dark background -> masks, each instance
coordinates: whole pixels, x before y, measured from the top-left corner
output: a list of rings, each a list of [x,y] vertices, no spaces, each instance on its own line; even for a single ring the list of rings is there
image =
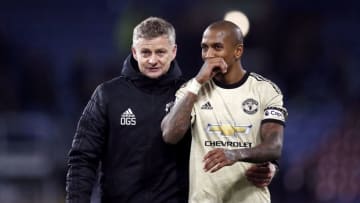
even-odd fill
[[[359,114],[360,104],[360,4],[355,1],[265,0],[236,0],[221,1],[209,0],[155,1],[135,0],[131,1],[111,0],[35,0],[29,1],[11,0],[0,0],[0,203],[51,203],[64,202],[66,158],[79,117],[94,88],[102,82],[120,74],[123,59],[129,54],[133,27],[146,17],[153,16],[163,17],[173,24],[177,30],[178,60],[187,79],[193,76],[201,66],[200,43],[202,32],[209,23],[222,18],[228,10],[242,10],[250,19],[250,30],[245,39],[244,65],[247,70],[259,73],[275,82],[282,90],[285,96],[285,104],[289,112],[280,171],[270,186],[273,202],[299,202],[351,203],[360,202],[360,118]]]

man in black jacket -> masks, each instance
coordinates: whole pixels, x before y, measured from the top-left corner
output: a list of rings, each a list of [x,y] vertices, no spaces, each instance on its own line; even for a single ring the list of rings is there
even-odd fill
[[[84,110],[78,125],[69,154],[66,193],[67,191],[66,202],[71,203],[89,203],[98,168],[101,162],[100,172],[101,200],[105,203],[138,203],[159,203],[163,202],[170,203],[187,202],[188,183],[189,139],[177,144],[175,147],[164,143],[160,126],[161,121],[174,98],[176,91],[184,81],[181,78],[181,71],[175,60],[176,53],[175,32],[174,27],[162,18],[149,17],[135,27],[133,34],[132,54],[128,56],[124,63],[121,75],[98,86]],[[271,169],[258,174],[272,177]],[[263,183],[269,184],[271,179],[263,177]],[[252,182],[259,185],[256,178],[249,178]]]

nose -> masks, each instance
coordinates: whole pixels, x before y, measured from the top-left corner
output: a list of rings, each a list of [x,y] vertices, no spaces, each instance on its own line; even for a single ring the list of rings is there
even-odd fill
[[[156,64],[158,60],[157,56],[155,55],[157,54],[152,54],[150,57],[148,62],[151,64]]]
[[[208,49],[204,54],[204,58],[211,58],[215,57],[214,51],[212,49]]]

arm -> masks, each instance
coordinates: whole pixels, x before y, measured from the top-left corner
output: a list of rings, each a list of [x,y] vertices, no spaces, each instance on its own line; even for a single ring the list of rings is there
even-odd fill
[[[211,58],[206,61],[195,78],[188,83],[186,87],[188,90],[182,98],[176,102],[174,106],[168,114],[164,118],[161,124],[161,128],[163,133],[163,140],[167,143],[175,144],[181,140],[184,136],[186,132],[189,128],[191,123],[191,114],[193,106],[197,99],[197,94],[202,85],[211,79],[217,72],[213,70],[219,68],[223,73],[227,71],[227,65],[222,58]]]
[[[75,202],[88,203],[90,202],[91,194],[96,177],[96,172],[99,164],[100,156],[105,142],[106,124],[105,113],[105,108],[102,102],[102,98],[100,88],[98,88],[95,92],[85,108],[83,113],[79,121],[70,151],[68,155],[68,168],[66,180],[66,202],[69,203]]]
[[[260,187],[267,187],[272,181],[272,180],[276,174],[278,166],[275,163],[271,162],[264,162],[266,163],[256,164],[252,165],[246,172],[245,174],[248,181],[254,184],[255,186]]]
[[[169,113],[165,116],[163,120],[162,119],[161,127],[163,134],[163,139],[166,143],[175,144],[181,140],[184,136],[187,130],[189,129],[191,120],[191,112],[194,104],[197,98],[197,95],[193,93],[189,92],[187,92],[185,96],[176,103]]]
[[[260,163],[278,159],[281,155],[283,140],[283,125],[279,124],[275,122],[267,122],[262,124],[260,132],[262,141],[262,143],[252,148],[246,148],[231,150],[219,148],[214,149],[210,151],[205,155],[204,160],[204,170],[207,171],[214,172],[220,169],[225,166],[233,165],[237,161],[242,161],[254,163]]]

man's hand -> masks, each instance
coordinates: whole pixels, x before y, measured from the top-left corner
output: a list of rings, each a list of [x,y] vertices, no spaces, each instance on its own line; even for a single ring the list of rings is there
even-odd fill
[[[260,187],[265,187],[269,185],[274,177],[276,172],[276,165],[270,162],[265,162],[267,163],[255,164],[248,169],[245,174],[247,178],[247,180],[254,184],[255,186]]]
[[[210,151],[204,156],[204,160],[203,160],[205,164],[204,167],[205,172],[209,171],[213,173],[214,172],[218,171],[220,169],[225,166],[229,166],[234,164],[237,160],[235,152],[236,151],[223,149],[219,148],[217,148]]]
[[[222,57],[213,57],[211,58],[207,58],[204,63],[197,75],[196,78],[196,79],[200,84],[204,84],[220,72],[224,75],[227,71],[228,66]]]

